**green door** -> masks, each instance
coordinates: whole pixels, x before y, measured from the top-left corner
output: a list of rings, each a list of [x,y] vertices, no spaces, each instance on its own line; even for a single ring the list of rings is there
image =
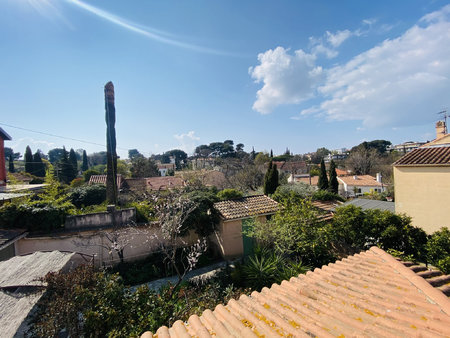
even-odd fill
[[[246,235],[246,232],[252,228],[254,223],[254,219],[248,218],[250,219],[243,219],[242,222],[242,229],[243,233],[242,236],[243,240],[244,256],[252,255],[254,251],[254,239]]]

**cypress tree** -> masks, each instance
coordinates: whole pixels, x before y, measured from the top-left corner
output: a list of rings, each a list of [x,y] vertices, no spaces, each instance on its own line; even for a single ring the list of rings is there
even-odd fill
[[[63,154],[61,158],[59,163],[60,169],[60,173],[59,177],[60,181],[66,184],[69,184],[76,176],[76,174],[71,162],[70,162],[68,157],[68,153],[65,148],[64,146],[63,148]]]
[[[13,156],[14,155],[10,154],[9,159],[9,171],[10,173],[14,173],[15,171],[14,165]]]
[[[270,157],[273,158],[273,153],[272,148],[270,152]]]
[[[34,174],[33,155],[30,147],[28,146],[27,145],[24,157],[25,161],[25,172],[32,174]]]
[[[89,168],[87,155],[85,150],[83,150],[82,161],[82,165],[81,169],[83,172],[87,170],[89,169],[87,168]]]
[[[39,151],[36,151],[36,152],[33,157],[33,159],[34,175],[40,177],[45,177],[45,165],[42,161]]]
[[[276,190],[279,185],[279,174],[277,169],[277,165],[275,164],[273,165],[272,184],[272,188],[273,192],[271,193],[275,193]]]
[[[71,147],[69,154],[69,160],[72,165],[73,169],[74,169],[75,173],[78,173],[78,166],[77,159],[75,151]]]
[[[330,163],[329,175],[330,179],[329,186],[329,190],[334,193],[337,194],[339,185],[337,178],[336,167],[335,163],[332,159]]]
[[[325,166],[324,159],[322,158],[320,165],[320,170],[318,182],[318,186],[319,190],[327,190],[329,185]]]
[[[270,161],[268,169],[265,175],[264,182],[264,195],[273,194],[278,186],[278,173],[276,164],[274,164]]]

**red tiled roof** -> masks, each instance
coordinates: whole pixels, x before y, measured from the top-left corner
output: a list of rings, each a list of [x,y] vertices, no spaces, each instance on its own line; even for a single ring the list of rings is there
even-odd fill
[[[444,147],[423,147],[415,149],[402,157],[393,164],[395,166],[400,166],[433,165],[450,165],[450,149],[449,145]]]
[[[101,184],[106,185],[106,183],[107,175],[93,175],[90,177],[89,184],[90,185],[97,184]],[[123,175],[119,174],[116,177],[118,189],[119,188],[121,187],[123,182],[122,176]]]
[[[279,285],[274,283],[271,288],[263,288],[261,292],[254,292],[249,296],[242,295],[238,300],[230,300],[226,306],[218,305],[214,311],[205,310],[201,316],[192,315],[187,322],[177,321],[171,328],[163,327],[159,328],[156,333],[158,337],[225,337],[284,336],[307,337],[417,337],[448,337],[450,325],[450,300],[440,291],[436,289],[407,267],[379,248],[374,247],[369,250],[323,267],[283,282]],[[149,331],[140,336],[144,338],[153,336]]]
[[[258,195],[254,196],[249,196],[237,199],[221,201],[214,204],[214,208],[218,210],[223,218],[227,220],[244,218],[251,217],[259,215],[272,214],[276,212],[279,207],[278,203],[272,199],[264,195]]]
[[[339,169],[335,169],[336,171],[337,176],[345,176],[350,175],[348,171]]]
[[[382,183],[378,182],[375,177],[368,175],[354,175],[350,176],[339,176],[337,181],[341,181],[349,186],[372,186],[381,187]]]
[[[304,177],[296,179],[297,182],[301,182],[309,185],[316,186],[318,185],[318,176],[312,176],[311,178],[307,177]]]

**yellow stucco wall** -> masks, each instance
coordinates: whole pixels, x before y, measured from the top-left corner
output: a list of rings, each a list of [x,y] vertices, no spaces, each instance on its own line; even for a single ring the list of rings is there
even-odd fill
[[[450,166],[434,167],[411,167],[394,167],[395,197],[395,207],[396,213],[404,213],[412,217],[412,225],[420,227],[430,234],[438,230],[442,227],[450,227]]]

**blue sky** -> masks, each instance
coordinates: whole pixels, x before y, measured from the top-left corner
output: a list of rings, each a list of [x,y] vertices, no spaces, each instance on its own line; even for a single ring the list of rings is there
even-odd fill
[[[119,155],[127,157],[127,149],[136,148],[147,155],[177,148],[192,152],[196,145],[229,139],[245,145],[245,150],[284,152],[287,146],[294,153],[311,152],[322,146],[333,149],[353,146],[365,140],[386,139],[395,142],[432,140],[439,111],[450,106],[450,1],[260,1],[205,1],[33,0],[3,0],[0,4],[0,124],[14,139],[5,144],[23,153],[27,144],[45,152],[54,147],[83,148],[90,153],[104,150],[105,134],[103,85],[112,80],[116,91],[116,129]],[[13,126],[90,142],[85,143],[17,129]]]

